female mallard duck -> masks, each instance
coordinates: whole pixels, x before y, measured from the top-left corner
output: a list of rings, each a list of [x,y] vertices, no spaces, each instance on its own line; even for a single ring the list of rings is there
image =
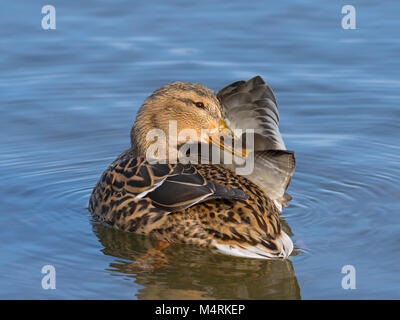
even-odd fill
[[[224,88],[215,96],[212,91],[202,85],[175,81],[155,91],[144,103],[140,109],[131,131],[131,148],[120,155],[105,171],[94,189],[90,199],[89,209],[95,217],[121,230],[145,234],[166,242],[179,242],[214,248],[226,254],[256,258],[287,258],[293,250],[293,242],[282,229],[279,214],[282,205],[286,204],[289,197],[285,192],[295,167],[293,152],[286,151],[278,127],[278,113],[275,96],[260,76],[247,81],[238,81]],[[203,129],[226,134],[226,122],[234,129],[254,129],[254,171],[246,177],[237,174],[223,165],[215,164],[172,163],[172,151],[178,151],[185,141],[177,140],[177,147],[165,153],[164,163],[149,161],[147,152],[154,141],[148,139],[147,133],[153,129],[165,131],[168,147],[173,134],[168,120],[176,120],[177,132],[186,129],[196,130],[199,138],[195,143],[215,143],[211,135],[205,135]],[[219,142],[220,149],[236,152]]]

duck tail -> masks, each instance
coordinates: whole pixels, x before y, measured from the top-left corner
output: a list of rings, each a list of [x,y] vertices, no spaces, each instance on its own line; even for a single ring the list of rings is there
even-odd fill
[[[276,206],[280,209],[287,206],[292,197],[288,194],[286,192],[291,180],[296,165],[293,151],[283,150],[266,150],[264,151],[255,151],[254,156],[254,168],[252,172],[245,177],[260,187],[270,199],[274,200]]]
[[[214,245],[217,251],[229,255],[248,258],[265,259],[283,259],[288,258],[293,250],[293,243],[289,236],[282,230],[281,233],[276,239],[272,240],[262,240],[256,245],[252,246],[248,245],[236,244],[224,244],[215,242]]]

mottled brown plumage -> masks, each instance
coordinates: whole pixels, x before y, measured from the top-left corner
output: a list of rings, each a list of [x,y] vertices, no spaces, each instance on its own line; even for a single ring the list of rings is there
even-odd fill
[[[287,258],[293,248],[291,240],[282,230],[276,202],[268,197],[261,188],[249,180],[220,165],[210,164],[170,164],[167,156],[166,163],[149,163],[145,158],[145,153],[148,146],[144,142],[144,133],[153,128],[160,128],[168,130],[164,121],[175,119],[181,129],[188,126],[197,130],[207,127],[215,126],[222,117],[222,106],[210,90],[201,85],[178,82],[166,86],[156,91],[144,104],[140,110],[131,132],[132,147],[117,158],[105,171],[93,191],[88,208],[96,218],[124,231],[140,233],[165,241],[193,244],[217,249],[222,252],[234,255],[258,258]],[[271,157],[286,155],[286,151],[264,153]],[[294,167],[294,156],[290,152],[293,163],[289,162],[287,166],[291,177]],[[204,106],[200,108],[196,107],[200,100]]]

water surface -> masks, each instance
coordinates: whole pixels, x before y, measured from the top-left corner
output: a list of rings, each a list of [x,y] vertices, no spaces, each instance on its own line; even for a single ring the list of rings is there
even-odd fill
[[[400,4],[396,2],[366,1],[357,4],[357,30],[343,30],[340,23],[343,0],[321,4],[304,0],[287,2],[200,1],[137,2],[131,1],[51,1],[57,11],[57,30],[41,29],[41,1],[5,0],[0,15],[0,131],[0,297],[15,299],[155,299],[159,298],[228,299],[367,299],[400,298],[400,273],[399,163],[400,159],[399,132],[400,109],[399,16]],[[297,167],[289,191],[294,199],[282,214],[297,248],[288,261],[265,261],[224,256],[208,250],[184,245],[172,245],[165,250],[165,261],[158,269],[137,269],[133,263],[157,244],[148,238],[116,231],[93,221],[87,210],[89,195],[101,173],[114,158],[129,146],[129,132],[139,106],[152,91],[169,82],[179,80],[203,83],[215,91],[234,81],[261,75],[275,91],[279,105],[282,132],[288,149],[296,151]],[[48,263],[56,268],[57,290],[43,290],[41,268]],[[356,269],[356,290],[344,290],[341,286],[343,265],[353,265]]]

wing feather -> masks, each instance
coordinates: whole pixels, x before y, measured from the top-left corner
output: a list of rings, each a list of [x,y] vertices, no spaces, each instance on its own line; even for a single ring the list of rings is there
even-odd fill
[[[227,86],[219,91],[217,96],[222,106],[222,111],[227,123],[234,129],[239,129],[243,130],[254,129],[254,148],[255,152],[254,157],[255,162],[253,172],[246,177],[261,187],[270,198],[277,201],[280,206],[287,205],[287,201],[291,199],[289,195],[285,193],[290,181],[295,168],[295,162],[294,153],[287,150],[279,129],[279,115],[276,98],[272,90],[259,75],[247,81],[238,81]],[[242,140],[246,142],[246,133],[243,133]]]
[[[132,156],[127,156],[114,163],[106,172],[113,181],[112,188],[117,192],[127,192],[134,195],[137,198],[145,198],[150,199],[155,207],[170,212],[182,210],[203,201],[216,198],[237,199],[245,200],[249,197],[244,191],[217,184],[204,178],[198,171],[194,165],[188,164],[151,164],[141,158],[132,159]]]
[[[286,148],[278,127],[279,119],[279,114],[276,99],[271,88],[270,88],[259,75],[247,81],[239,81],[227,86],[218,92],[217,96],[222,106],[224,116],[232,129],[254,129],[256,133],[262,136],[264,143],[255,150],[265,150],[272,149],[285,150]]]

